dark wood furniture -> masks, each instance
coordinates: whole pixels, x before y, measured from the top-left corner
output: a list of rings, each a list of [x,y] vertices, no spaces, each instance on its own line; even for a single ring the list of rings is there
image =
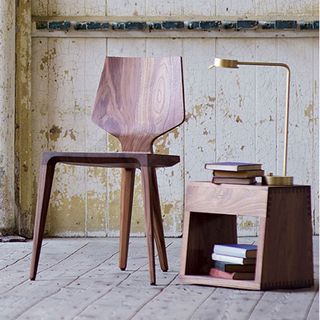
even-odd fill
[[[156,168],[173,166],[179,162],[179,156],[154,154],[152,148],[155,139],[183,122],[185,116],[181,57],[153,58],[131,58],[107,57],[105,62],[98,89],[92,116],[93,122],[120,140],[123,152],[115,153],[82,153],[44,152],[40,170],[35,223],[34,230],[34,238],[30,276],[31,281],[35,279],[37,270],[55,167],[57,163],[86,166],[115,167],[122,168],[122,179],[120,225],[120,256],[119,265],[122,270],[126,269],[134,186],[135,169],[140,169],[142,174],[145,216],[145,228],[148,246],[150,284],[156,284],[154,253],[154,238],[156,243],[159,255],[160,265],[163,271],[167,271],[168,267],[156,174]]]
[[[187,187],[186,202],[180,275],[183,283],[208,285],[257,290],[284,288],[298,288],[309,287],[313,285],[312,227],[310,190],[310,186],[295,186],[281,187],[276,186],[216,184],[209,182],[191,182]],[[236,220],[237,216],[253,216],[259,218],[259,227],[257,259],[256,263],[255,280],[249,281],[222,279],[208,276],[209,270],[212,265],[211,255],[214,243],[237,243],[237,229]]]

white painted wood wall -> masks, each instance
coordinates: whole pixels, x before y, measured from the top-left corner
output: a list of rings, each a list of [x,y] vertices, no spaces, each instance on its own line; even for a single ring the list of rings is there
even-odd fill
[[[235,59],[275,61],[288,63],[292,70],[292,78],[288,167],[288,174],[295,176],[295,184],[312,184],[314,227],[318,230],[319,217],[318,164],[319,153],[318,124],[318,37],[307,37],[303,32],[290,32],[279,38],[271,32],[269,37],[260,37],[258,33],[250,37],[245,33],[223,33],[216,36],[200,32],[197,38],[189,38],[185,30],[182,38],[159,37],[155,35],[137,36],[129,34],[110,37],[91,37],[89,32],[77,38],[72,32],[64,34],[60,32],[42,35],[34,30],[32,44],[32,137],[33,171],[36,185],[41,151],[45,150],[68,151],[97,151],[118,150],[119,146],[116,141],[90,122],[90,116],[103,62],[105,56],[158,56],[183,55],[187,120],[184,125],[158,140],[155,147],[159,152],[180,154],[182,162],[175,167],[159,171],[159,181],[166,236],[177,236],[181,234],[185,184],[189,180],[210,179],[211,173],[204,170],[204,162],[231,160],[262,162],[266,172],[282,172],[283,127],[285,88],[285,74],[281,69],[247,67],[236,70],[207,70],[215,56]],[[222,19],[254,17],[290,19],[299,18],[317,19],[318,1],[259,0],[237,1],[169,1],[141,0],[132,1],[54,0],[38,0],[32,2],[33,16],[89,16],[93,17],[110,16],[163,16],[171,19],[198,16],[218,16]],[[50,235],[83,236],[118,235],[120,170],[92,169],[60,165],[55,181],[47,228]],[[132,233],[143,234],[144,226],[140,179],[138,179],[134,204]],[[256,219],[249,218],[239,221],[240,235],[257,235]]]

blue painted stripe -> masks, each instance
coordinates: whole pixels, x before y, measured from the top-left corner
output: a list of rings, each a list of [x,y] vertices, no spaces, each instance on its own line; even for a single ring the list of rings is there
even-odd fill
[[[111,29],[117,31],[144,31],[159,30],[164,31],[179,30],[177,31],[188,30],[206,31],[215,30],[235,30],[239,31],[244,30],[256,30],[260,29],[273,31],[278,30],[290,30],[297,31],[301,30],[306,31],[319,29],[319,21],[276,20],[272,21],[245,20],[231,21],[208,20],[190,21],[180,21],[157,21],[153,22],[149,21],[116,21],[112,22],[106,21],[85,21],[81,22],[61,21],[40,21],[36,22],[36,29],[54,31],[58,30],[65,31],[72,29],[79,31],[109,30]]]

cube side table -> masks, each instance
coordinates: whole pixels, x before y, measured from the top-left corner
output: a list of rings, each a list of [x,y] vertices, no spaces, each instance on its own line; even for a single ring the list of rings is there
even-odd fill
[[[180,279],[183,283],[198,284],[257,290],[311,287],[313,283],[312,228],[310,186],[278,186],[215,184],[208,182],[190,182],[187,187],[186,200],[186,207],[181,257]],[[236,217],[245,215],[258,217],[259,223],[258,247],[256,265],[255,279],[250,281],[222,279],[208,276],[212,263],[211,256],[213,245],[217,243],[237,243]]]

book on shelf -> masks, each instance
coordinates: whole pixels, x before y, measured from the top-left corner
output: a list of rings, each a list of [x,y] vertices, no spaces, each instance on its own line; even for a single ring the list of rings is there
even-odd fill
[[[213,171],[213,175],[214,177],[231,178],[245,178],[260,177],[264,176],[264,170],[256,170],[238,171],[229,171],[219,170],[215,170]]]
[[[215,175],[212,179],[212,183],[219,184],[234,184],[249,185],[256,184],[256,180],[253,176],[253,178],[239,178],[221,177],[215,177]]]
[[[213,252],[217,254],[230,256],[244,258],[256,258],[257,251],[257,247],[256,245],[248,244],[215,244],[213,248]]]
[[[213,277],[226,279],[239,280],[254,280],[255,278],[255,273],[251,273],[241,272],[242,273],[236,272],[231,272],[233,273],[222,271],[216,268],[211,268],[209,274],[209,275]]]
[[[218,269],[222,271],[229,272],[239,272],[244,273],[242,272],[249,273],[254,273],[255,271],[255,264],[248,265],[232,264],[226,262],[218,261],[214,261],[214,268]]]
[[[212,253],[212,260],[217,261],[228,262],[232,264],[239,264],[243,265],[250,264],[254,264],[256,263],[256,259],[254,258],[245,258],[230,256],[226,255],[222,255],[214,253]]]
[[[262,164],[253,163],[235,162],[217,162],[215,163],[206,163],[205,166],[206,169],[213,170],[233,171],[241,171],[256,170],[260,170],[262,166]]]

